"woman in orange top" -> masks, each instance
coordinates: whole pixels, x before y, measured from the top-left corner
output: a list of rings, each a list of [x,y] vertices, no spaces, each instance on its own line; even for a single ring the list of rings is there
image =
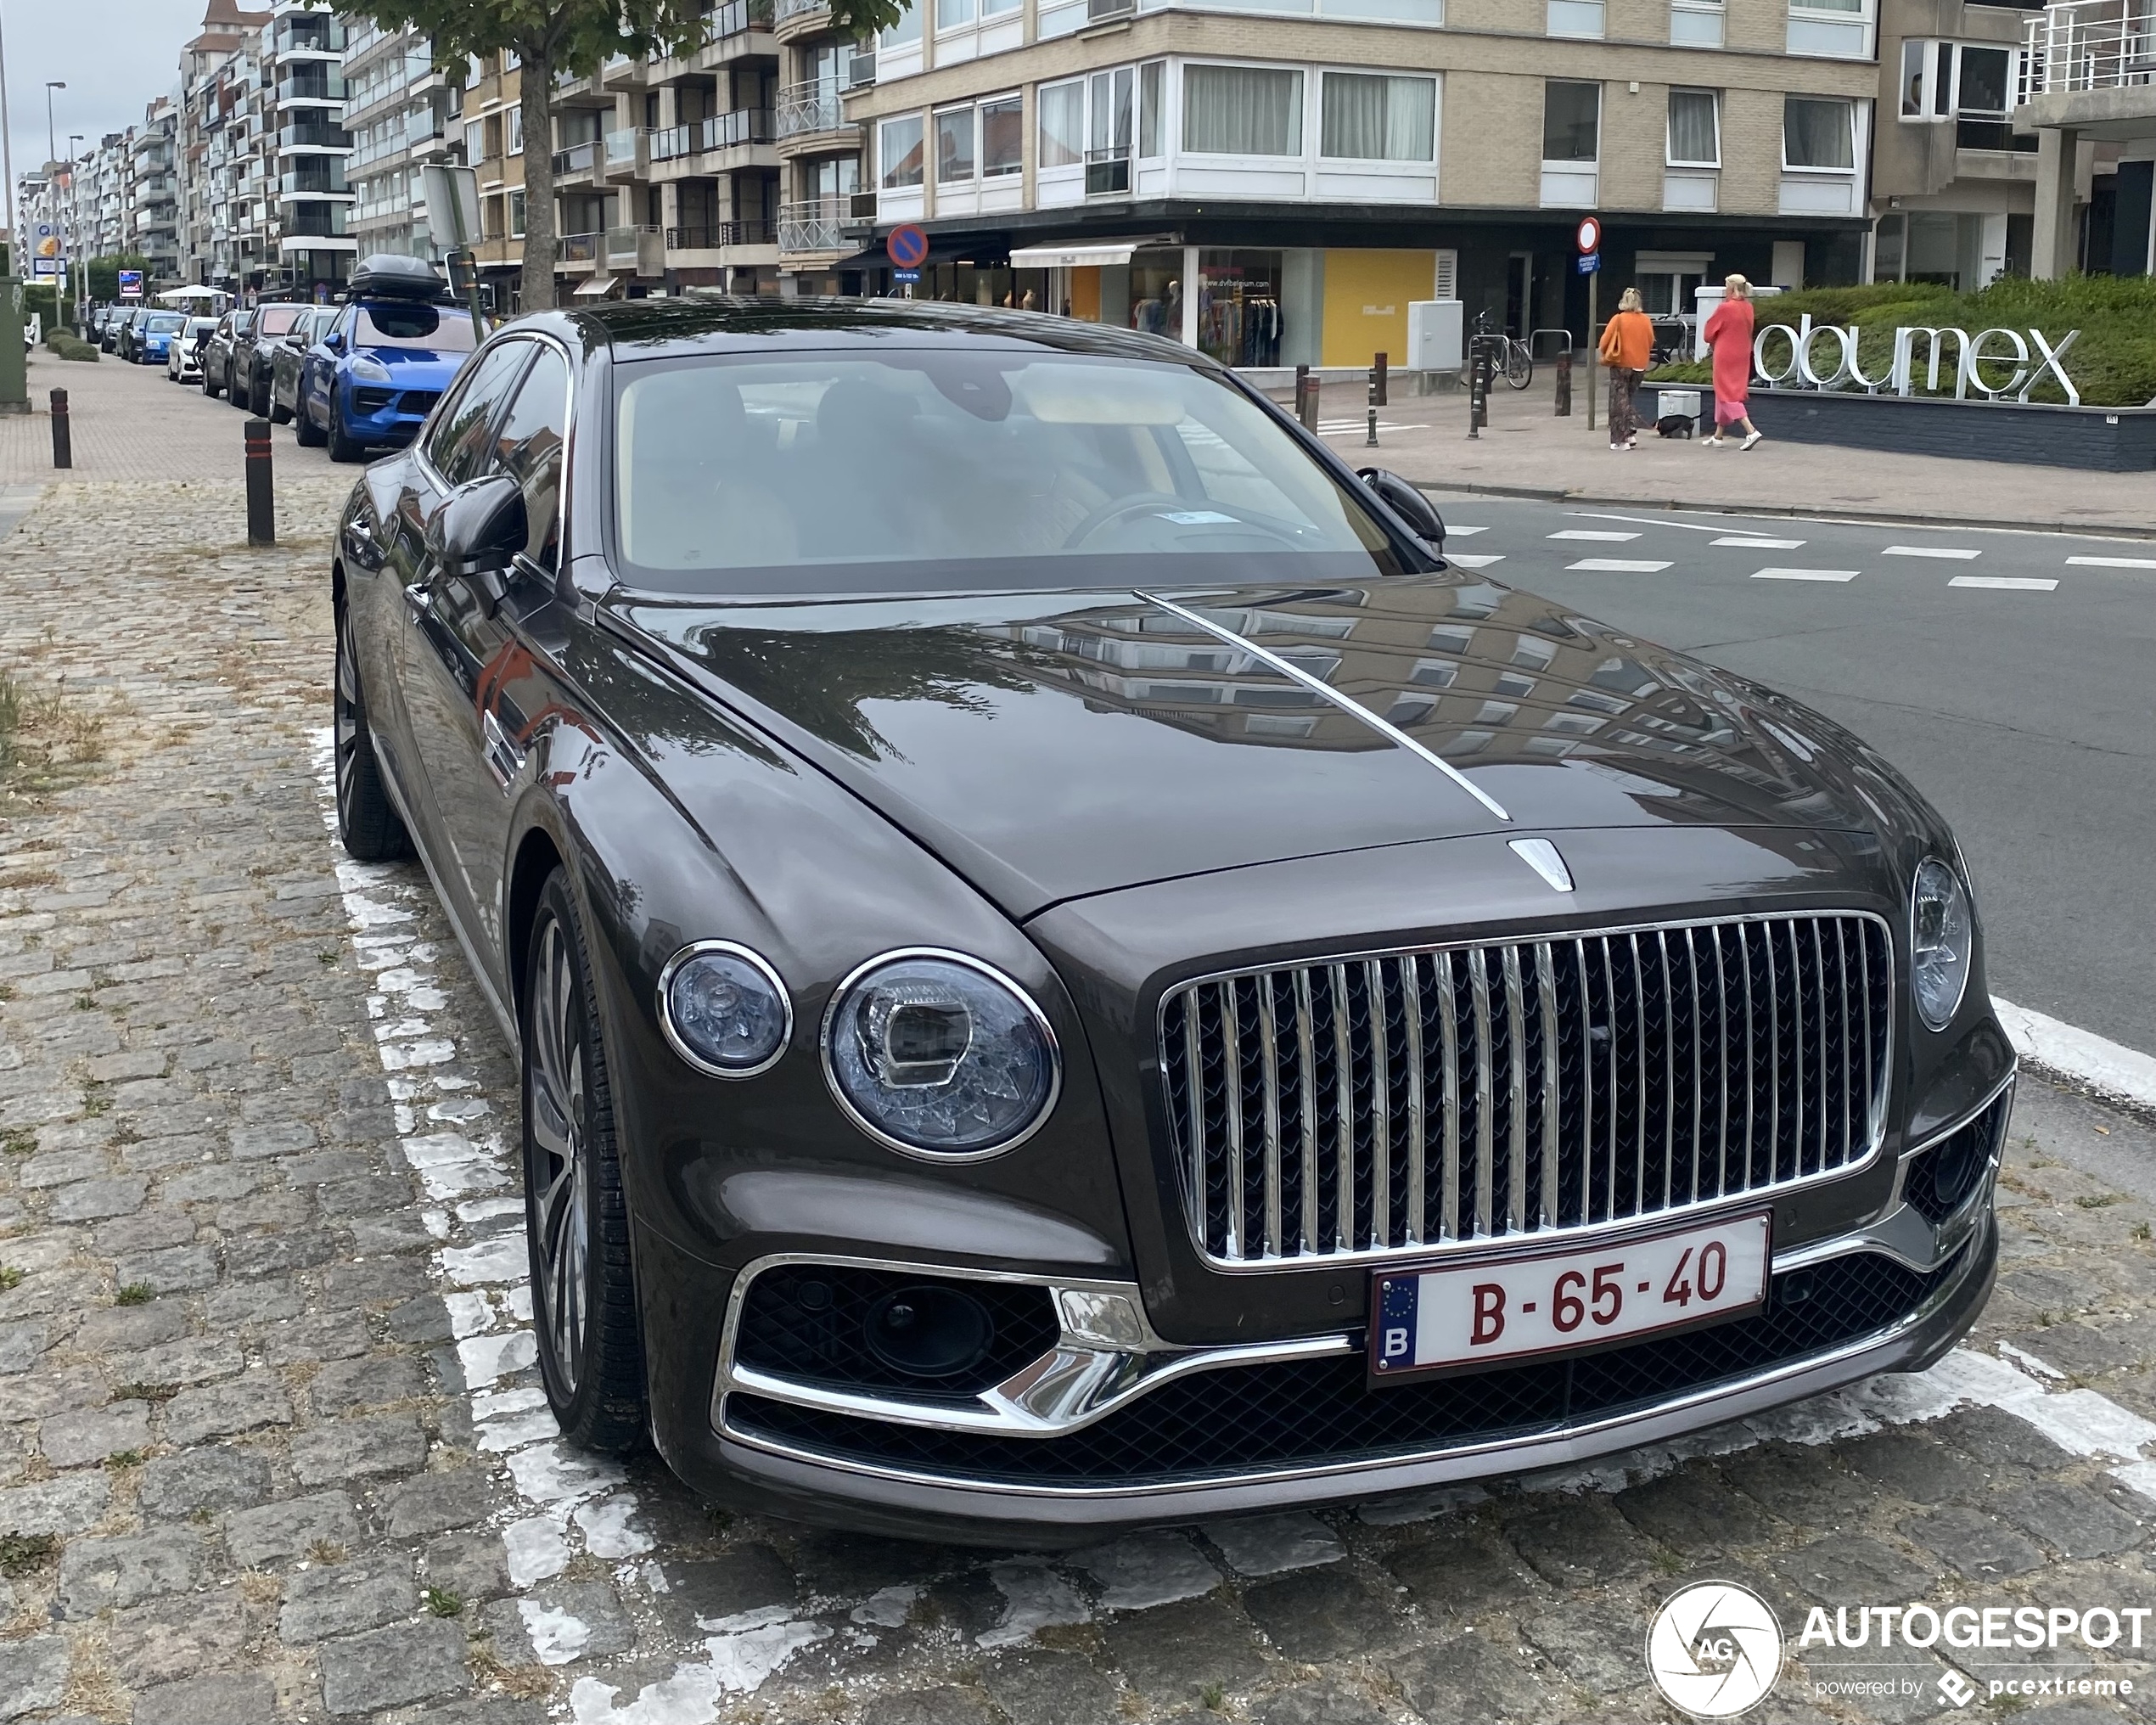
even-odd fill
[[[1612,452],[1635,448],[1637,426],[1636,391],[1652,356],[1653,330],[1636,288],[1627,288],[1620,296],[1620,309],[1606,325],[1597,351],[1609,372],[1609,432]]]
[[[1722,428],[1726,425],[1740,425],[1745,435],[1740,448],[1749,451],[1763,438],[1748,417],[1749,383],[1754,363],[1755,308],[1750,299],[1750,284],[1739,273],[1726,278],[1724,301],[1708,318],[1701,337],[1711,351],[1715,405],[1715,434],[1704,441],[1707,447],[1723,447]]]

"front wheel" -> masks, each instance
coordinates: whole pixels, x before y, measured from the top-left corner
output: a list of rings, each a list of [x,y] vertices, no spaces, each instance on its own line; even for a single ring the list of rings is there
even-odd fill
[[[407,829],[385,792],[375,750],[355,652],[350,606],[341,608],[337,622],[333,738],[337,816],[340,838],[348,853],[359,861],[393,860],[407,854],[411,846]]]
[[[295,441],[301,447],[317,447],[324,442],[324,434],[314,424],[303,393],[297,399],[294,419]]]
[[[344,430],[342,403],[339,393],[333,391],[328,399],[326,436],[330,460],[336,463],[348,463],[360,460],[363,454],[363,446],[348,436]]]
[[[1525,390],[1532,381],[1533,364],[1530,348],[1524,342],[1513,341],[1508,344],[1505,370],[1506,381],[1513,390]]]
[[[220,389],[217,384],[213,381],[211,374],[208,371],[205,364],[202,375],[201,388],[205,396],[215,400],[220,393]]]
[[[533,1315],[542,1376],[551,1408],[566,1437],[581,1447],[618,1454],[637,1445],[646,1424],[645,1379],[607,1061],[581,921],[566,873],[557,867],[542,887],[528,952],[522,1023],[524,1171]]]

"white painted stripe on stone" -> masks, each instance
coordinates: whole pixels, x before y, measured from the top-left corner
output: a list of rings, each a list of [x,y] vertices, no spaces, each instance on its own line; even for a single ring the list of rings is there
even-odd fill
[[[2055,591],[2060,584],[2057,578],[2050,578],[1960,576],[1950,579],[1949,587],[2015,591]]]
[[[1807,542],[1804,540],[1741,536],[1726,536],[1711,539],[1710,546],[1748,549],[1792,550],[1802,548]]]
[[[2121,1045],[2047,1015],[1993,997],[1992,1006],[2018,1054],[2030,1062],[2072,1079],[2101,1094],[2143,1108],[2156,1108],[2156,1058]]]
[[[1891,545],[1883,548],[1881,555],[1954,560],[1973,560],[1982,554],[1980,550],[1957,548]]]
[[[1775,566],[1760,569],[1753,572],[1752,578],[1758,579],[1832,582],[1845,582],[1854,580],[1861,571]]]
[[[1634,531],[1601,530],[1560,530],[1547,535],[1549,539],[1561,541],[1583,541],[1622,542],[1636,540],[1642,535]]]
[[[2073,555],[2065,559],[2068,565],[2072,566],[2156,570],[2156,559],[2087,555]]]
[[[1569,570],[1630,573],[1658,573],[1673,565],[1668,560],[1634,560],[1608,559],[1584,559],[1568,565]]]

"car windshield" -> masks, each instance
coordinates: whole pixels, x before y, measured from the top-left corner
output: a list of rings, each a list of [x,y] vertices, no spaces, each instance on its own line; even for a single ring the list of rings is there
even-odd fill
[[[1401,570],[1399,553],[1373,517],[1267,411],[1224,379],[1190,364],[1039,351],[944,348],[868,353],[857,350],[620,367],[616,407],[616,509],[624,579],[651,588],[711,593],[886,591],[935,586],[1072,586],[1135,579],[1173,556],[1179,578],[1337,579]]]
[[[265,308],[260,314],[257,334],[267,336],[280,335],[289,332],[297,324],[307,308],[298,306],[274,305]]]
[[[187,334],[199,338],[215,329],[216,326],[216,319],[206,317],[190,318],[186,325]]]
[[[184,319],[179,314],[166,313],[154,313],[147,319],[146,328],[151,333],[169,333],[179,330],[183,327]]]
[[[429,304],[392,302],[363,305],[357,312],[354,346],[424,349],[441,352],[469,352],[475,347],[469,313],[460,308]]]

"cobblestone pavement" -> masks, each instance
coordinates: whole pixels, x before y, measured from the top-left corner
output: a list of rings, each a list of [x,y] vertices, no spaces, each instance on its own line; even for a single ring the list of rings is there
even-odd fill
[[[2014,1131],[2002,1287],[1971,1345],[1922,1378],[1898,1378],[1577,1471],[1365,1508],[1159,1531],[1054,1557],[907,1545],[711,1513],[648,1461],[596,1465],[560,1448],[534,1379],[519,1208],[503,1146],[514,1139],[514,1073],[417,870],[350,864],[332,847],[322,774],[329,649],[322,537],[258,555],[236,547],[237,487],[104,484],[54,486],[0,546],[0,665],[102,716],[104,774],[0,828],[0,1717],[181,1725],[359,1718],[401,1725],[691,1725],[716,1719],[859,1725],[1070,1725],[1228,1718],[1279,1725],[1666,1720],[1640,1654],[1654,1605],[1687,1578],[1743,1580],[1775,1604],[1794,1661],[1755,1719],[1858,1721],[1961,1717],[1940,1681],[2125,1679],[2131,1717],[2156,1718],[2156,1680],[2125,1638],[2103,1652],[1797,1646],[1812,1606],[2140,1607],[2151,1602],[2156,1276],[2148,1209],[2075,1169],[2092,1148],[2156,1154],[2156,1133],[2039,1082],[2025,1085]],[[284,519],[325,529],[345,481],[289,476]],[[2118,1700],[2044,1698],[2029,1716],[2063,1725],[2120,1717]],[[1820,1697],[1828,1680],[1892,1691]]]

